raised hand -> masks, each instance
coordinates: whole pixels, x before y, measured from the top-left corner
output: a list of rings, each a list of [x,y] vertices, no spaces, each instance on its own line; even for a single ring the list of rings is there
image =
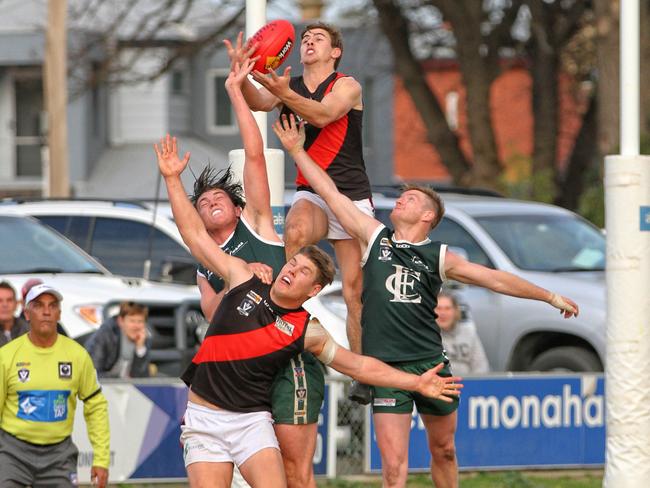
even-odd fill
[[[242,83],[246,80],[247,75],[250,74],[256,61],[257,61],[258,57],[246,59],[243,63],[236,62],[231,66],[231,70],[226,80],[225,85],[226,89],[229,90],[235,87],[241,87]]]
[[[417,389],[418,392],[425,396],[448,402],[453,402],[453,397],[460,396],[460,391],[464,385],[459,382],[463,379],[459,377],[442,377],[437,374],[444,367],[444,363],[440,363],[424,373],[420,377],[420,382]]]
[[[296,152],[304,148],[305,136],[304,121],[297,125],[295,116],[291,113],[288,118],[285,113],[275,121],[272,127],[275,133],[288,153],[292,155]]]
[[[230,41],[226,39],[223,41],[225,46],[226,46],[227,52],[231,62],[231,71],[236,63],[242,65],[251,57],[258,47],[258,42],[247,42],[244,46],[243,41],[243,31],[239,32],[234,48]]]
[[[258,71],[253,71],[251,74],[254,80],[267,89],[271,93],[282,100],[284,95],[290,91],[290,78],[291,68],[289,65],[281,76],[276,73],[273,69],[269,69],[268,75],[266,75]]]
[[[187,152],[182,160],[179,159],[177,148],[177,139],[167,134],[166,138],[161,139],[159,148],[158,144],[154,144],[154,150],[157,156],[160,173],[165,177],[172,176],[179,176],[183,171],[189,162],[190,156],[190,152]]]

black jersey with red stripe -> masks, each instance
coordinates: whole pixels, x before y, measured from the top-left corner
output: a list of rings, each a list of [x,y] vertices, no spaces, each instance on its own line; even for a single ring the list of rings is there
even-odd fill
[[[240,412],[271,411],[271,388],[276,372],[298,353],[304,349],[304,336],[310,315],[302,308],[290,310],[277,306],[270,298],[270,285],[266,285],[254,276],[250,280],[235,287],[226,293],[214,316],[199,350],[181,378],[193,391],[206,400],[224,409]]]
[[[314,161],[327,172],[336,185],[339,191],[353,200],[361,200],[372,197],[369,180],[367,176],[363,156],[362,131],[362,110],[351,109],[346,115],[322,128],[306,123],[305,127],[306,133],[305,149]],[[301,96],[320,102],[332,89],[337,80],[348,75],[334,72],[323,81],[312,94],[305,85],[302,76],[291,78],[290,87]],[[297,189],[313,191],[299,168],[296,180]],[[281,114],[288,114],[293,113],[290,108],[285,105],[282,109]]]

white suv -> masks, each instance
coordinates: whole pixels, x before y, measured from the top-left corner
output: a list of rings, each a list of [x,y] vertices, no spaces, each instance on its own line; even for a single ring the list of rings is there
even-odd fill
[[[143,277],[151,280],[181,283],[192,285],[196,283],[196,264],[183,242],[177,228],[164,204],[160,211],[144,203],[128,200],[51,200],[5,200],[0,207],[4,213],[13,213],[33,216],[62,234],[100,262],[112,273],[125,276]]]
[[[134,301],[148,306],[150,314],[148,323],[153,342],[152,359],[163,373],[176,375],[197,344],[196,329],[205,326],[200,312],[198,289],[189,286],[154,282],[138,278],[115,276],[71,242],[34,219],[6,212],[4,207],[0,205],[0,247],[2,251],[0,262],[0,280],[8,280],[18,291],[30,278],[38,278],[58,289],[63,294],[61,323],[69,336],[82,340],[86,336],[95,331],[105,318],[116,311],[112,308],[122,301]]]

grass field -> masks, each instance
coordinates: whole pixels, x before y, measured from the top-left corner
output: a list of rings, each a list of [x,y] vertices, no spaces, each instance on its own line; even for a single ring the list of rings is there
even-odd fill
[[[601,488],[603,472],[595,471],[547,471],[521,472],[517,471],[482,473],[465,473],[461,474],[460,488]],[[357,476],[344,479],[328,480],[318,480],[318,488],[381,488],[381,481],[379,477],[373,476]],[[120,485],[109,485],[113,488],[185,488],[187,484],[118,484]],[[411,475],[407,484],[408,488],[424,488],[433,486],[428,475]]]
[[[602,472],[591,472],[518,472],[513,471],[509,472],[461,474],[460,488],[600,488],[602,484]],[[359,478],[342,480],[322,481],[317,482],[320,488],[381,488],[381,481],[374,477]],[[423,488],[432,486],[430,478],[425,475],[411,475],[407,484],[408,488]]]

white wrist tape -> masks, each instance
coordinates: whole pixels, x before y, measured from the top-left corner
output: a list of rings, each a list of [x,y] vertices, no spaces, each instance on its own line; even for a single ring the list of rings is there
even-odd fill
[[[553,292],[550,302],[550,304],[556,308],[573,313],[576,311],[574,307],[563,299],[563,297]]]
[[[328,332],[316,318],[312,318],[309,323],[307,328],[306,337],[315,338],[324,338],[324,344],[320,353],[316,356],[320,361],[326,365],[329,365],[333,360],[339,346],[334,340]]]

